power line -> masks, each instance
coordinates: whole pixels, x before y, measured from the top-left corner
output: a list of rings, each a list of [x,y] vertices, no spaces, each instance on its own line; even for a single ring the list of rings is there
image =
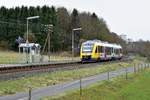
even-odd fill
[[[27,25],[23,23],[18,22],[20,23],[17,23],[5,21],[0,20],[0,23],[5,24],[14,24],[23,25]]]
[[[18,22],[12,22],[4,21],[0,20],[0,23],[5,24],[16,24],[26,26],[26,23]],[[35,25],[39,25],[36,23],[30,22],[30,24]],[[42,27],[44,24],[41,24]]]
[[[27,24],[20,21],[16,22],[13,22],[0,20],[0,24],[4,24],[11,25],[14,27],[15,27],[15,25],[19,26],[27,28],[26,27]],[[37,23],[29,22],[29,24],[35,27],[37,26],[41,28],[40,29],[41,31],[45,31],[45,29],[43,29],[45,26],[45,24]],[[4,27],[6,27],[5,25]],[[39,28],[38,27],[38,29],[39,29]]]

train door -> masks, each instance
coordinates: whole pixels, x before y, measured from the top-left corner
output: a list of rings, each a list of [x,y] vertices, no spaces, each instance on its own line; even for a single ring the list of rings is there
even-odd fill
[[[97,56],[98,54],[98,60],[101,60],[101,53],[103,52],[102,47],[103,46],[99,46],[97,47],[98,51]]]
[[[112,60],[115,60],[115,48],[112,48]]]
[[[107,60],[107,49],[108,48],[104,47],[104,60]]]
[[[120,58],[122,58],[123,54],[123,52],[121,48],[120,50]]]
[[[100,56],[99,57],[100,54],[98,48],[98,46],[96,46],[95,51],[95,59],[98,60]]]
[[[106,55],[105,60],[110,60],[112,56],[112,54],[111,56],[112,52],[111,47],[105,47],[105,53]]]
[[[100,60],[104,60],[105,56],[104,55],[104,47],[103,46],[99,46],[98,48],[99,52],[99,56]]]
[[[111,49],[111,58],[109,59],[113,60],[114,58],[114,51],[113,47],[109,48]]]

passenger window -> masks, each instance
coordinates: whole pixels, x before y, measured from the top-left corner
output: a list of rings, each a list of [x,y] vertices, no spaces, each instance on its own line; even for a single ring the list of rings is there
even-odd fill
[[[109,48],[109,56],[111,53],[111,48]]]
[[[100,45],[98,49],[100,53],[103,53],[103,47],[101,46]]]
[[[120,53],[122,53],[122,49],[120,49]]]
[[[98,47],[96,47],[95,53],[98,53]]]
[[[99,46],[97,48],[97,53],[101,53],[102,52],[102,48],[103,47]]]
[[[119,49],[116,49],[116,54],[119,54]]]

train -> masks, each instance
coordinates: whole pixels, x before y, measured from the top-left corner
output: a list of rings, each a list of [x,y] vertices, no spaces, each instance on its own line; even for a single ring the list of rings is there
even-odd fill
[[[118,60],[122,59],[123,55],[123,53],[122,46],[117,44],[110,43],[98,40],[89,40],[87,41],[86,41],[81,44],[80,53],[80,57],[82,62],[89,61],[106,61],[111,60],[115,60],[119,59]]]

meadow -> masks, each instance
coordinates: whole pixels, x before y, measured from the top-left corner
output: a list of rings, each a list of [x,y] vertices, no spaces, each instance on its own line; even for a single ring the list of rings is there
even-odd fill
[[[137,74],[130,74],[130,76],[128,80],[127,80],[121,76],[117,78],[115,78],[109,81],[105,81],[96,83],[95,84],[83,89],[82,94],[81,96],[79,90],[73,91],[69,91],[65,93],[61,94],[58,96],[47,97],[40,99],[43,100],[150,100],[149,98],[150,94],[150,85],[149,87],[150,81],[150,70],[146,70],[148,71],[144,71]]]
[[[17,53],[18,52],[9,51],[5,50],[7,51],[0,51],[0,64],[12,64],[21,63],[25,63],[25,55]]]
[[[18,92],[24,91],[28,91],[28,87],[30,86],[35,89],[36,88],[44,87],[48,86],[65,82],[79,79],[81,77],[86,77],[102,73],[107,71],[114,70],[126,67],[133,66],[133,64],[138,63],[138,60],[134,60],[133,62],[124,62],[112,63],[102,64],[87,68],[85,68],[70,70],[58,71],[46,73],[34,75],[34,76],[27,77],[23,77],[15,80],[1,81],[0,82],[0,95],[3,95],[14,94]]]
[[[27,58],[26,60],[27,55],[25,53],[21,53],[19,54],[18,52],[8,51],[0,51],[0,64],[22,64],[27,62]],[[49,57],[47,55],[43,55],[43,60],[41,61],[46,62],[51,61],[52,62],[68,61],[72,61],[72,57],[68,54],[66,53],[68,52],[64,52],[62,53],[51,53],[50,58],[50,59],[49,61]],[[41,62],[40,61],[40,57],[42,56],[38,55],[35,55],[34,57],[34,61],[33,63]],[[74,61],[78,61],[81,59],[78,57],[74,57],[73,59]],[[29,58],[29,55],[28,56]]]

